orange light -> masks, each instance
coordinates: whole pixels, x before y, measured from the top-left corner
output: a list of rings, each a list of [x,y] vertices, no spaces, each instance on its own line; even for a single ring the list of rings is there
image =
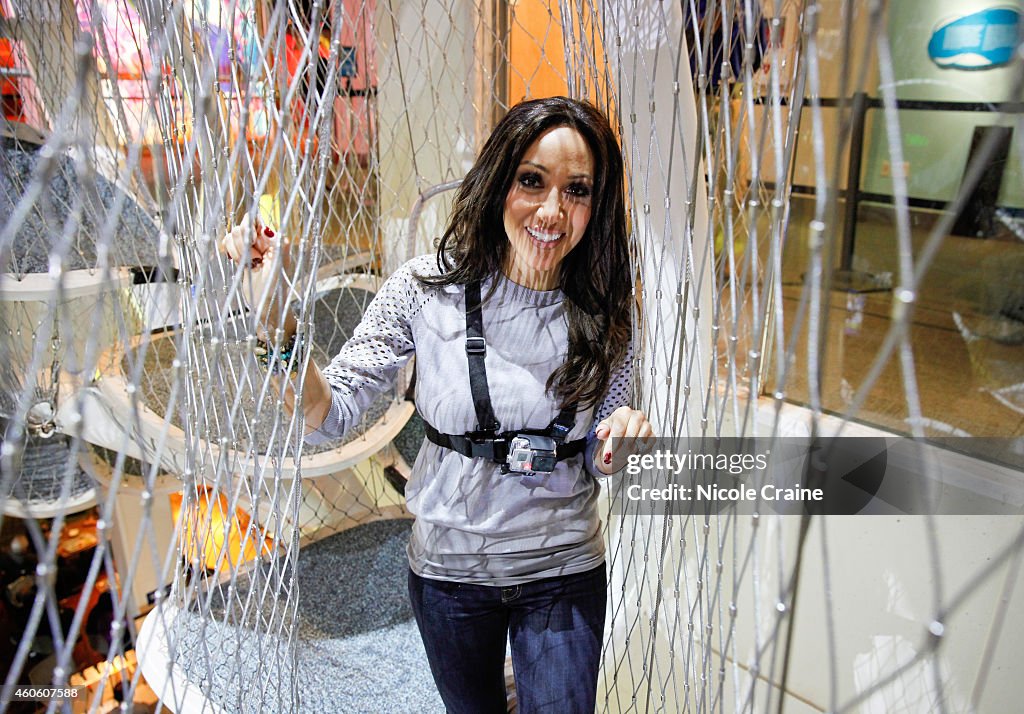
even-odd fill
[[[272,551],[271,542],[256,522],[241,508],[236,508],[234,513],[229,513],[227,497],[221,492],[214,496],[207,487],[198,486],[194,498],[185,508],[183,495],[178,493],[170,495],[173,518],[177,524],[180,517],[186,519],[181,530],[182,552],[190,563],[202,563],[202,568],[208,573],[230,573],[240,564],[253,560]]]

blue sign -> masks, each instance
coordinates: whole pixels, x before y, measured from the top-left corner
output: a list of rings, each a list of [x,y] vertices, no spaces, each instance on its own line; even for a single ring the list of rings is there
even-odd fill
[[[1009,63],[1015,51],[1019,35],[1020,11],[1010,7],[995,7],[941,23],[934,31],[928,44],[928,56],[938,65],[945,68],[966,69],[970,70],[994,67]]]

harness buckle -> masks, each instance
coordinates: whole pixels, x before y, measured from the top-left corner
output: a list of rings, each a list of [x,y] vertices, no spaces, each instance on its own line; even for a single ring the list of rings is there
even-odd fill
[[[568,436],[572,427],[566,425],[560,424],[556,422],[551,425],[550,430],[550,435],[557,445],[562,444]]]
[[[504,436],[497,434],[495,428],[464,433],[464,437],[469,443],[472,456],[498,461],[504,460],[508,445],[508,440]]]
[[[466,350],[467,354],[474,355],[482,355],[486,354],[486,340],[482,337],[467,337],[465,341]]]

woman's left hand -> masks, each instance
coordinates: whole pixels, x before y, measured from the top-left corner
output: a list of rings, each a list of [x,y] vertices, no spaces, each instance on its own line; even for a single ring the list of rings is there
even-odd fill
[[[607,475],[613,474],[625,466],[629,456],[640,451],[646,446],[646,442],[654,436],[653,428],[643,412],[624,406],[617,409],[608,417],[600,422],[594,431],[599,442],[594,458],[597,469]]]

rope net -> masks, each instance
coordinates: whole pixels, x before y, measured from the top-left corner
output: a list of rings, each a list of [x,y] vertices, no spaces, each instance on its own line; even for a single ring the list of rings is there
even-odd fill
[[[498,117],[520,99],[565,93],[605,109],[623,141],[636,287],[636,404],[663,435],[692,439],[758,435],[771,445],[790,435],[863,434],[864,425],[921,439],[974,436],[961,463],[968,488],[1011,516],[830,516],[642,511],[616,478],[603,485],[611,599],[599,694],[601,711],[758,712],[768,711],[1009,712],[1015,703],[1012,663],[1023,657],[1018,590],[1024,539],[1020,510],[1024,253],[1019,220],[1022,73],[1019,21],[989,20],[1010,54],[989,74],[999,89],[978,98],[988,129],[962,140],[968,160],[931,177],[910,172],[930,136],[909,101],[928,101],[907,65],[902,34],[913,16],[892,5],[784,0],[596,1],[331,0],[322,2],[1,1],[3,131],[0,173],[0,424],[0,574],[4,579],[1,707],[12,708],[17,684],[77,686],[87,711],[141,710],[159,700],[172,711],[327,711],[343,701],[317,688],[334,674],[319,660],[307,581],[332,536],[378,521],[408,518],[401,492],[423,436],[402,377],[341,444],[305,447],[301,420],[283,408],[284,392],[257,364],[248,267],[222,258],[215,244],[230,226],[253,218],[288,237],[295,276],[280,289],[314,347],[306,357],[324,365],[347,339],[383,279],[409,258],[433,250],[455,190]],[[971,229],[996,241],[954,239],[998,161],[1008,186]],[[394,711],[438,709],[440,701],[385,704],[395,682],[381,682],[368,701]],[[862,176],[885,201],[857,206]],[[941,366],[948,359],[961,371],[962,388]],[[71,697],[50,701],[48,710],[71,710]],[[401,541],[402,532],[380,531],[370,539]],[[936,463],[922,457],[920,468],[935,481]],[[963,278],[967,262],[984,281]]]

